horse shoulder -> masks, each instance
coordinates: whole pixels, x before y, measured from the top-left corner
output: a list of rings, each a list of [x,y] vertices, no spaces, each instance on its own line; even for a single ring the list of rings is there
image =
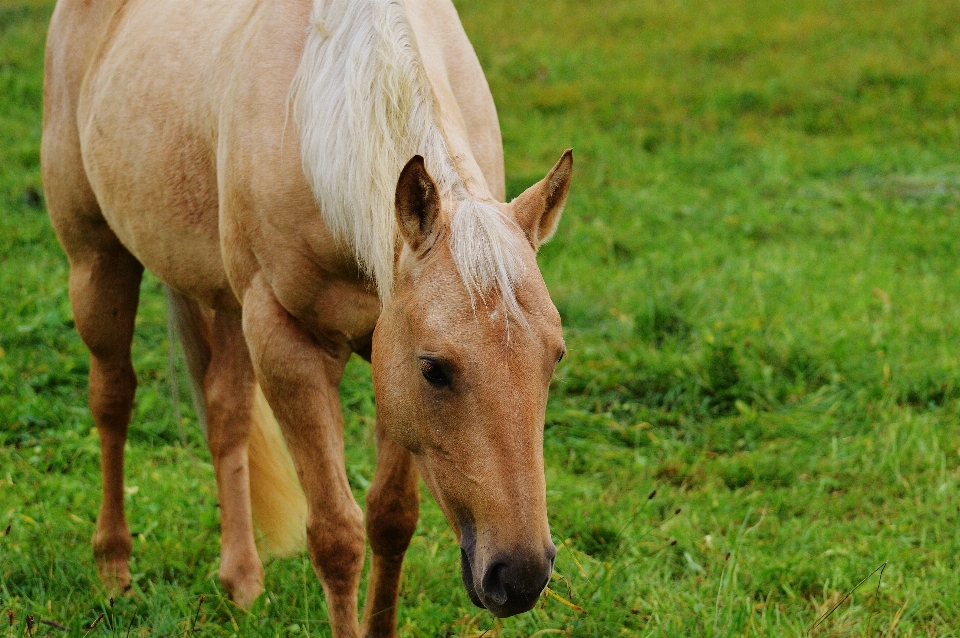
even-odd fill
[[[361,278],[354,257],[338,245],[322,221],[318,205],[303,172],[299,132],[288,106],[289,88],[301,58],[309,19],[310,3],[290,0],[278,3],[261,17],[238,53],[231,84],[221,103],[217,155],[220,197],[220,224],[224,262],[233,292],[241,300],[259,275],[263,276],[280,305],[316,333],[327,333],[353,343],[368,340],[380,310],[375,290]]]

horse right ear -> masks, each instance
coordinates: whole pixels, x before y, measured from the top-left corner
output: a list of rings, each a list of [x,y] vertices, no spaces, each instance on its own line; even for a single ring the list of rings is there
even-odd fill
[[[441,205],[441,201],[436,184],[427,172],[422,155],[415,155],[408,162],[401,172],[398,181],[395,198],[395,208],[398,225],[404,240],[414,252],[420,254],[430,248],[436,235]]]

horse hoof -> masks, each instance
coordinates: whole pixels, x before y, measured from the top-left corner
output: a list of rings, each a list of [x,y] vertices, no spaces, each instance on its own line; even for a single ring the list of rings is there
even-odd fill
[[[233,602],[241,608],[248,609],[264,591],[263,581],[264,577],[262,566],[257,558],[246,563],[246,561],[235,562],[228,559],[221,567],[220,576],[221,585]]]
[[[126,594],[132,589],[132,580],[129,568],[129,564],[127,560],[114,559],[99,561],[97,566],[100,579],[106,588],[113,594]]]
[[[249,609],[255,601],[264,591],[264,587],[260,581],[250,581],[242,583],[234,583],[231,587],[223,586],[233,602],[238,606],[244,609]]]

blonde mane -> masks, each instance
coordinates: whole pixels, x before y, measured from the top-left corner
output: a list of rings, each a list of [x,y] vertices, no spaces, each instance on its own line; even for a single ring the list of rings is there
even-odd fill
[[[448,241],[457,268],[472,297],[484,297],[498,287],[508,310],[519,316],[514,291],[524,272],[520,252],[523,242],[515,224],[494,205],[471,198],[453,160],[438,117],[439,107],[401,0],[314,0],[311,27],[291,90],[293,112],[299,129],[304,172],[318,202],[323,221],[339,242],[352,249],[361,270],[375,281],[382,303],[388,300],[392,291],[397,230],[394,208],[395,189],[401,168],[414,154],[422,155],[444,201],[456,203]]]

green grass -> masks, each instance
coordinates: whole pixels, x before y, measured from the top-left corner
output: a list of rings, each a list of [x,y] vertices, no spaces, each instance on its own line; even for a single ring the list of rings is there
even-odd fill
[[[577,175],[562,227],[539,261],[564,320],[569,356],[558,370],[548,411],[545,447],[552,530],[560,548],[552,590],[580,610],[551,597],[529,614],[500,621],[472,607],[460,585],[455,538],[426,492],[420,528],[408,555],[399,615],[402,636],[804,636],[960,636],[960,429],[960,260],[960,3],[880,0],[722,0],[489,1],[457,4],[499,104],[510,196],[541,177],[568,145],[576,149]],[[218,518],[212,468],[182,387],[181,425],[171,405],[162,297],[157,280],[146,278],[134,354],[141,382],[128,451],[129,518],[135,532],[134,593],[111,606],[96,577],[89,544],[99,499],[97,444],[85,403],[86,354],[72,327],[66,292],[67,266],[45,218],[38,164],[43,37],[51,5],[45,2],[3,0],[0,9],[0,481],[0,636],[27,636],[26,616],[54,620],[81,637],[101,612],[106,618],[89,635],[153,635],[328,636],[321,590],[305,558],[277,561],[267,566],[267,596],[249,613],[226,602],[217,584]],[[373,399],[368,369],[352,361],[344,384],[350,476],[359,498],[371,475]],[[815,623],[873,570],[886,564],[819,625]],[[40,624],[35,636],[68,634]]]

